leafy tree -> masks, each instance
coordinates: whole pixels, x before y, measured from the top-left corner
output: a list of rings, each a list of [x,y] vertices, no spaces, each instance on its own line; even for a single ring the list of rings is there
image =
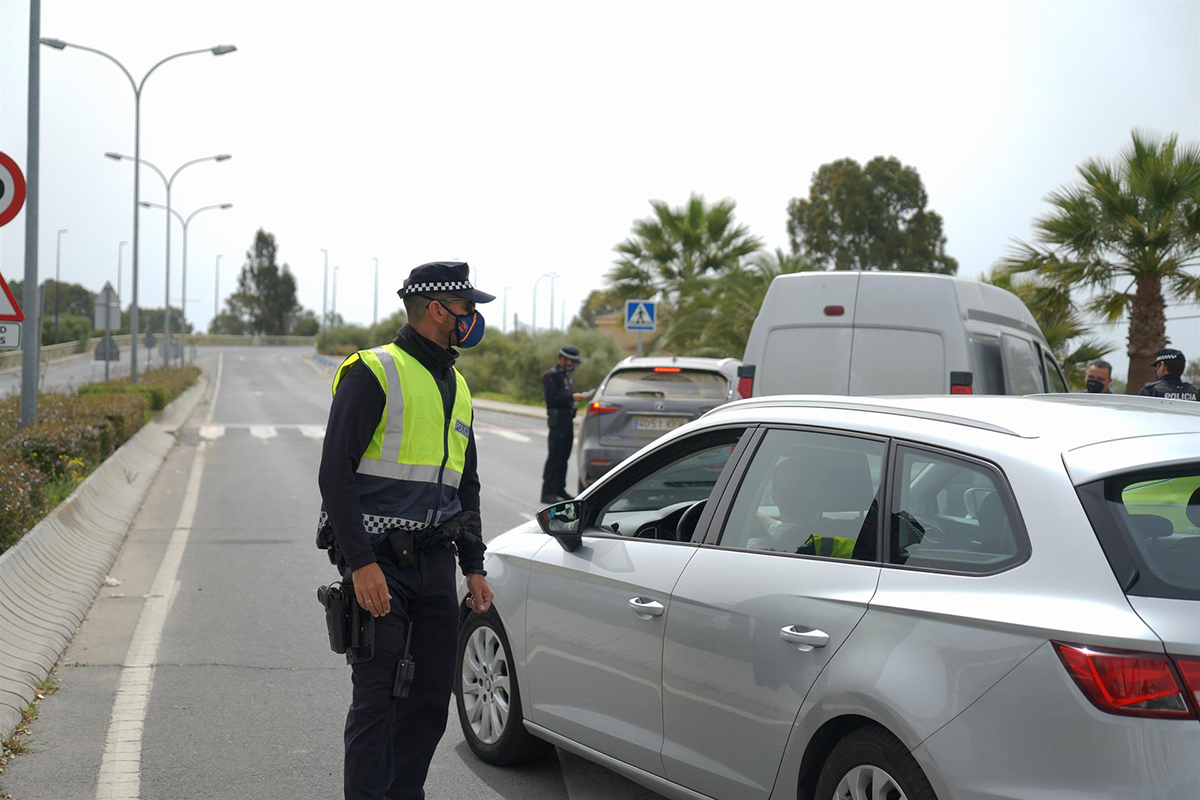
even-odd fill
[[[1090,328],[1077,305],[1072,301],[1069,291],[1063,287],[1032,276],[1017,275],[1000,269],[983,277],[983,281],[1012,292],[1022,299],[1041,329],[1071,388],[1078,391],[1084,388],[1084,374],[1089,363],[1102,357],[1114,348],[1109,344],[1088,336]]]
[[[903,165],[897,158],[880,156],[873,159],[863,168],[854,159],[847,158],[822,165],[813,176],[808,199],[793,198],[788,205],[788,232],[793,252],[805,255],[818,269],[905,271],[955,274],[958,262],[946,254],[942,216],[927,208],[928,197],[916,168]]]
[[[164,327],[164,316],[162,308],[153,308],[139,307],[139,323],[140,334],[152,333],[161,338]],[[184,332],[189,333],[193,331],[193,325],[183,317],[181,309],[171,306],[172,335],[179,332],[181,320],[183,324]],[[126,334],[130,332],[131,318],[131,310],[127,308],[122,311],[121,327],[119,333]]]
[[[260,228],[257,232],[252,249],[247,251],[247,259],[239,276],[238,290],[227,299],[227,313],[239,320],[243,333],[275,335],[288,333],[290,318],[299,308],[296,298],[296,281],[285,263],[282,268],[276,264],[277,244],[274,235]],[[221,314],[216,322],[221,323]]]
[[[92,337],[93,305],[96,295],[81,284],[64,282],[60,284],[51,279],[42,282],[42,345],[84,340]],[[9,287],[17,301],[23,307],[24,301],[23,280],[9,281]],[[58,336],[54,337],[56,301],[59,319]]]
[[[742,260],[762,248],[762,240],[750,234],[748,227],[734,223],[735,202],[727,199],[710,206],[701,195],[692,194],[686,206],[673,209],[664,201],[651,201],[653,212],[650,216],[633,222],[632,235],[614,248],[619,257],[607,275],[609,300],[620,303],[627,299],[647,299],[661,292],[667,301],[673,303],[685,302],[689,294],[703,287],[708,279],[738,266]]]
[[[320,325],[319,320],[315,312],[310,309],[303,309],[296,314],[291,321],[289,333],[292,335],[305,336],[315,336],[319,331]]]
[[[1169,343],[1165,333],[1165,294],[1180,302],[1200,302],[1200,277],[1185,270],[1200,264],[1200,145],[1179,143],[1175,134],[1161,138],[1134,130],[1131,143],[1115,160],[1089,159],[1078,168],[1081,181],[1052,192],[1047,198],[1053,210],[1034,221],[1036,245],[1017,241],[1010,255],[999,263],[1005,272],[1031,272],[1064,291],[1081,289],[1095,293],[1085,306],[1111,323],[1128,314],[1129,391],[1135,392],[1155,377],[1150,362],[1156,351]]]
[[[708,281],[703,290],[671,314],[671,320],[662,343],[667,349],[681,355],[716,357],[741,357],[752,326],[771,282],[779,275],[812,270],[812,266],[803,258],[777,248],[774,253],[757,252],[746,266],[737,266],[724,273],[720,278]]]
[[[617,311],[623,310],[623,300],[614,297],[611,292],[600,289],[596,289],[590,292],[581,305],[579,312],[572,324],[578,323],[585,327],[595,328],[597,317]]]
[[[1200,358],[1188,361],[1184,372],[1183,379],[1195,385],[1200,383]]]

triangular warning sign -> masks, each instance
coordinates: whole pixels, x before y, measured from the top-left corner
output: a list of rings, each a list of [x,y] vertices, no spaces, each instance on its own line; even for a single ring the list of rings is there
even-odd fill
[[[0,275],[0,322],[24,322],[24,315],[7,283],[2,275]]]

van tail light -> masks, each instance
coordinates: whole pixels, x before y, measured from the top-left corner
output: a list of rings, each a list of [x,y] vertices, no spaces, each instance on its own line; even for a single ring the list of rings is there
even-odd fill
[[[604,414],[616,412],[620,410],[620,406],[610,403],[602,401],[594,401],[587,406],[587,414]]]
[[[740,365],[737,369],[737,394],[742,399],[747,399],[753,397],[753,389],[755,373],[755,365]]]
[[[1175,719],[1194,718],[1195,714],[1187,696],[1191,693],[1194,703],[1196,687],[1185,689],[1180,677],[1180,672],[1200,683],[1200,661],[1192,659],[1178,659],[1179,671],[1170,657],[1162,654],[1099,650],[1085,646],[1055,642],[1054,647],[1067,670],[1088,700],[1099,709],[1108,713],[1135,717]]]
[[[845,313],[845,308],[841,305],[826,305],[823,310],[824,314],[827,316],[843,316]]]
[[[950,393],[953,395],[969,395],[973,394],[973,373],[966,371],[951,371],[950,376]]]

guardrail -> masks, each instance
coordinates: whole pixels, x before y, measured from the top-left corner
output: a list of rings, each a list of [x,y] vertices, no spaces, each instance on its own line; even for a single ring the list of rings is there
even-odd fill
[[[292,347],[315,347],[315,337],[299,336],[273,336],[257,335],[245,336],[198,334],[187,334],[186,338],[188,345],[229,347],[236,346]],[[44,362],[75,354],[92,352],[102,340],[99,336],[85,341],[76,341],[43,346],[41,350],[41,361]],[[0,369],[19,366],[22,360],[22,350],[17,350],[0,352]],[[124,349],[129,347],[131,337],[128,333],[112,337],[117,346]],[[155,333],[156,338],[161,345],[162,337],[161,333]]]

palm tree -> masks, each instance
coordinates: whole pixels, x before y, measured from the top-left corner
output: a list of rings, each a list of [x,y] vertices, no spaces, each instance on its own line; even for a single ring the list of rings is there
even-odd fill
[[[1094,338],[1081,339],[1091,330],[1071,298],[1069,288],[1050,283],[1036,275],[1021,275],[999,269],[982,277],[982,281],[1013,292],[1025,303],[1042,331],[1071,388],[1078,390],[1084,388],[1084,374],[1089,363],[1101,358],[1113,349],[1111,345]]]
[[[762,240],[750,234],[748,227],[734,222],[735,201],[727,199],[709,206],[701,195],[692,194],[686,206],[673,209],[664,201],[651,201],[653,215],[634,222],[631,235],[613,249],[620,255],[607,275],[613,295],[621,299],[651,298],[661,292],[665,301],[674,304],[696,292],[703,291],[709,278],[739,266],[742,260],[762,248]]]
[[[1130,322],[1127,349],[1130,361],[1126,391],[1134,393],[1154,377],[1150,362],[1156,351],[1165,346],[1165,295],[1178,302],[1200,301],[1200,277],[1186,271],[1200,265],[1200,145],[1179,143],[1175,134],[1161,138],[1134,130],[1131,143],[1114,162],[1091,158],[1078,168],[1082,181],[1049,194],[1052,212],[1034,221],[1038,245],[1017,242],[1010,256],[999,263],[1003,273],[1033,272],[1061,290],[1083,289],[1095,292],[1085,307],[1112,323],[1127,314]]]
[[[774,253],[757,252],[747,266],[739,265],[725,271],[718,279],[708,279],[702,291],[694,294],[672,312],[664,339],[665,346],[673,352],[683,355],[718,357],[741,357],[751,328],[771,283],[778,275],[815,269],[803,256],[791,254],[777,248]]]

